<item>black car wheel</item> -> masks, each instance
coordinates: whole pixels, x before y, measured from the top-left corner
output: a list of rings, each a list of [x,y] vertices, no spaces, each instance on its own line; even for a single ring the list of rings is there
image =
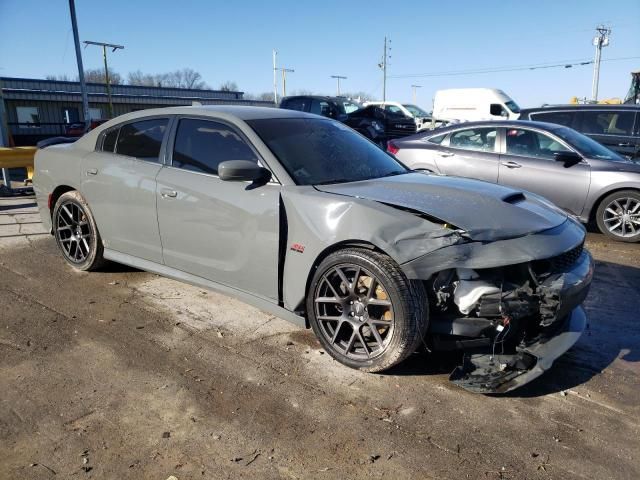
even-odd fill
[[[67,262],[76,269],[86,271],[95,270],[104,264],[102,242],[93,217],[85,200],[76,190],[62,194],[55,205],[52,217],[54,235],[58,246]]]
[[[622,190],[613,193],[603,199],[598,208],[596,215],[597,224],[600,231],[607,236],[619,241],[630,242],[636,242],[640,241],[640,192],[633,190]]]
[[[422,283],[408,280],[398,264],[384,254],[362,249],[344,249],[331,254],[321,262],[314,275],[307,301],[307,310],[310,323],[321,344],[330,355],[347,366],[369,372],[379,372],[398,364],[418,348],[428,325],[428,308],[426,294]]]

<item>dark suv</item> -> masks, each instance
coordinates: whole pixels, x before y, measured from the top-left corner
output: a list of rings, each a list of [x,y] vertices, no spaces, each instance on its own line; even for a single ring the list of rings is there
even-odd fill
[[[549,106],[537,108],[525,109],[521,111],[520,119],[554,123],[570,127],[590,137],[611,149],[627,157],[634,159],[640,159],[640,105],[616,105],[595,104],[591,105],[571,105]]]
[[[280,104],[280,108],[302,111],[320,115],[338,120],[354,129],[382,147],[386,149],[386,144],[388,140],[402,137],[416,133],[416,125],[414,120],[403,115],[387,111],[375,105],[363,107],[359,104],[344,97],[312,96],[293,96],[283,98]]]

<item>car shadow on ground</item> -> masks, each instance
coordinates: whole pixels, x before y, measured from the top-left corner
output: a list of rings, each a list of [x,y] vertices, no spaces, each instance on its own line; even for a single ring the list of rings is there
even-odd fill
[[[520,397],[536,397],[568,390],[583,384],[604,371],[618,358],[626,362],[640,362],[640,323],[638,319],[637,306],[640,302],[640,269],[633,267],[607,262],[597,262],[591,291],[584,305],[588,315],[588,326],[576,345],[556,361],[551,369],[530,383],[511,392],[499,396]],[[451,373],[461,360],[461,354],[453,352],[418,352],[404,362],[385,373],[392,375],[426,375]]]

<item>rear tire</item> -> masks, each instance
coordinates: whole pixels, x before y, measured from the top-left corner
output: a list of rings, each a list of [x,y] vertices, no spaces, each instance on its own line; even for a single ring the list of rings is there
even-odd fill
[[[613,193],[604,198],[599,205],[596,214],[596,220],[599,230],[608,237],[619,241],[633,243],[640,241],[640,192],[636,190],[623,190]]]
[[[83,271],[93,271],[103,266],[106,262],[103,257],[103,244],[93,216],[86,201],[78,191],[70,191],[61,195],[54,207],[52,218],[53,230],[56,242],[62,253],[65,260],[75,269]]]
[[[313,277],[306,303],[309,321],[314,332],[325,350],[334,358],[344,365],[367,372],[379,372],[390,368],[404,360],[418,348],[428,327],[428,304],[425,289],[421,282],[409,280],[396,262],[382,253],[356,248],[349,248],[332,253],[321,262]]]

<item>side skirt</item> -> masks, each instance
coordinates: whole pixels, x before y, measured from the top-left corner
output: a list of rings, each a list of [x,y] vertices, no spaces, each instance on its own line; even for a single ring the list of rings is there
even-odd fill
[[[261,310],[279,317],[306,329],[306,319],[270,301],[231,287],[196,276],[170,267],[105,248],[103,254],[106,259],[186,283],[216,291],[223,294],[236,298]]]

